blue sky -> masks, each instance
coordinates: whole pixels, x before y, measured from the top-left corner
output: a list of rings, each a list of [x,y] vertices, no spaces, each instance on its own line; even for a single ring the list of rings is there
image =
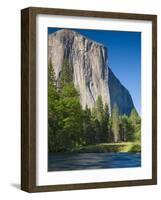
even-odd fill
[[[141,34],[140,32],[136,32],[114,31],[94,30],[72,29],[80,33],[93,40],[103,44],[107,47],[108,51],[108,60],[109,66],[112,70],[113,72],[116,76],[121,82],[129,91],[132,97],[135,106],[138,112],[140,113],[141,107]],[[54,32],[58,30],[60,30],[60,28],[48,28],[48,32],[49,34]]]

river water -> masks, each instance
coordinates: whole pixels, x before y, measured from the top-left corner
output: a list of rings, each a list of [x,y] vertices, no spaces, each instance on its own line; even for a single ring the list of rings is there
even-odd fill
[[[96,169],[115,168],[123,168],[136,167],[140,167],[141,165],[141,154],[139,153],[89,153],[68,153],[70,154],[65,153],[65,154],[58,153],[56,154],[49,154],[48,161],[48,171],[58,171],[75,170],[92,169]]]

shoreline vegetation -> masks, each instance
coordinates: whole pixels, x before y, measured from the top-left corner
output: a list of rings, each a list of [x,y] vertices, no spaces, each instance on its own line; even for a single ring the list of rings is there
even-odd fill
[[[98,96],[95,105],[92,110],[87,107],[84,109],[82,108],[79,97],[79,92],[75,87],[73,83],[73,79],[72,68],[69,64],[68,60],[65,58],[62,68],[60,79],[56,81],[54,69],[50,60],[48,70],[48,153],[64,153],[68,152],[72,153],[83,153],[124,152],[137,153],[141,152],[141,119],[134,107],[129,115],[120,115],[119,108],[116,104],[113,105],[111,113],[109,113],[109,109],[107,104],[103,105],[101,96]]]
[[[126,153],[124,152],[133,153],[140,153],[141,151],[141,146],[140,142],[122,142],[118,143],[102,143],[94,145],[89,145],[85,146],[77,147],[73,149],[71,149],[70,153],[108,153],[115,152]]]

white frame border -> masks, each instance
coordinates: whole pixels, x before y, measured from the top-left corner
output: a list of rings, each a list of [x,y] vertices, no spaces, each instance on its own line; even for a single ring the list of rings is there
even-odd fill
[[[133,180],[152,179],[152,118],[151,120],[152,113],[152,21],[138,20],[112,19],[85,17],[77,17],[50,15],[45,15],[41,14],[36,16],[36,69],[37,73],[36,82],[37,99],[36,106],[36,144],[36,186],[46,185],[69,184],[81,183],[102,182]],[[63,171],[59,172],[48,172],[47,161],[48,156],[47,145],[47,96],[47,27],[75,28],[86,29],[113,30],[120,31],[134,31],[141,32],[142,37],[141,44],[141,52],[142,56],[141,63],[141,94],[142,98],[141,105],[142,127],[142,150],[141,155],[142,159],[142,163],[141,167],[137,168],[108,169],[90,170]]]

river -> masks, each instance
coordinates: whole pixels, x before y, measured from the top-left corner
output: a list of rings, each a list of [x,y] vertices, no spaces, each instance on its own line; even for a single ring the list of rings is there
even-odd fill
[[[58,153],[56,154],[49,154],[48,163],[48,171],[58,171],[75,170],[96,169],[115,168],[123,168],[136,167],[140,167],[141,165],[141,154],[139,153],[68,153],[70,154],[65,153],[65,154]]]

